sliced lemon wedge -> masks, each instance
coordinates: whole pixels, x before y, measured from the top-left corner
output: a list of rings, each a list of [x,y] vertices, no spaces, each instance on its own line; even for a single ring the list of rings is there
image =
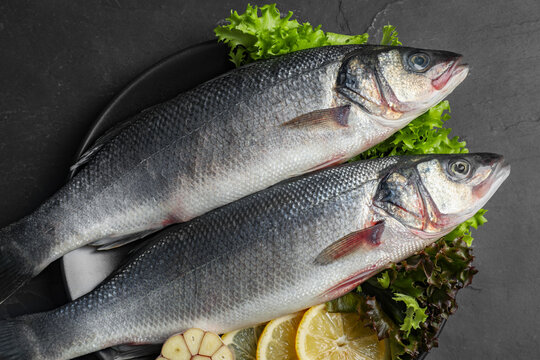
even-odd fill
[[[267,324],[259,339],[256,356],[256,360],[296,360],[295,340],[298,326],[303,316],[303,312],[292,314],[273,320]]]
[[[298,328],[295,343],[298,360],[386,360],[391,358],[387,339],[379,341],[374,330],[365,326],[365,323],[360,320],[360,315],[356,313],[327,313],[325,303],[311,308],[303,316]]]

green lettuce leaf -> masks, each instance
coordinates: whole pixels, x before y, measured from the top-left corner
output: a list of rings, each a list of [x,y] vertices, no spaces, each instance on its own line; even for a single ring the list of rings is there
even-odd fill
[[[406,304],[406,312],[405,319],[399,330],[406,332],[406,337],[409,337],[411,330],[420,328],[420,323],[424,322],[428,318],[425,312],[427,308],[421,308],[416,300],[411,296],[400,293],[395,293],[392,299],[395,301],[400,301]]]
[[[467,220],[443,238],[447,241],[457,238],[461,238],[465,241],[468,246],[472,245],[473,238],[471,234],[471,228],[477,229],[481,225],[482,225],[488,221],[483,215],[488,211],[484,209],[480,209],[473,217]]]
[[[231,60],[237,67],[253,61],[304,49],[329,45],[358,44],[365,44],[368,39],[368,34],[356,35],[352,36],[322,31],[320,25],[314,28],[309,22],[300,24],[297,20],[291,20],[292,11],[282,18],[275,4],[260,6],[252,6],[248,4],[245,12],[241,15],[236,11],[231,10],[231,15],[226,20],[230,23],[213,29],[218,40],[228,44],[230,48],[229,56]]]
[[[383,36],[381,40],[381,45],[390,45],[395,46],[402,45],[398,38],[398,33],[395,27],[391,25],[387,25],[383,27]]]
[[[388,156],[403,155],[434,154],[463,153],[468,153],[465,142],[460,140],[457,136],[450,138],[451,128],[444,127],[444,123],[450,119],[450,106],[449,102],[445,100],[431,108],[427,112],[415,119],[407,126],[394,134],[389,138],[355,157],[349,161],[355,161]]]
[[[437,345],[437,335],[444,319],[446,319],[457,310],[456,297],[458,290],[470,284],[476,271],[471,264],[473,260],[472,250],[465,242],[462,237],[451,238],[449,233],[444,239],[429,246],[420,253],[392,266],[375,277],[371,278],[363,284],[361,292],[357,292],[360,298],[372,296],[376,299],[393,324],[398,324],[399,330],[389,331],[393,328],[388,325],[388,321],[382,323],[376,318],[371,319],[371,324],[378,332],[380,338],[389,337],[395,358],[402,359],[412,359]],[[396,299],[397,294],[402,294],[415,300],[418,306],[404,306],[403,297]],[[427,317],[422,320],[421,309]]]

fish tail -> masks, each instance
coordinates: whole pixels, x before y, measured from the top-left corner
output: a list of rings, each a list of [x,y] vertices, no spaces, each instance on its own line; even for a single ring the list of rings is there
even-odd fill
[[[34,270],[35,266],[28,260],[28,255],[23,251],[24,243],[13,237],[17,232],[12,228],[19,224],[14,224],[0,230],[0,304],[4,301],[34,276]]]
[[[30,360],[36,358],[33,343],[31,331],[24,320],[18,319],[11,319],[9,320],[0,320],[0,360],[17,360],[21,359]]]

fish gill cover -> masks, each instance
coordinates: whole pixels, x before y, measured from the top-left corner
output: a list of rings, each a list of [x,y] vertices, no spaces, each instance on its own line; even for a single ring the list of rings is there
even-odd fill
[[[327,304],[328,311],[345,312],[361,311],[381,338],[389,337],[393,359],[412,359],[437,345],[437,335],[442,324],[457,309],[456,296],[458,290],[470,284],[476,271],[471,265],[473,259],[471,245],[473,239],[471,231],[487,221],[484,217],[486,210],[481,209],[470,219],[461,224],[453,231],[418,254],[414,255],[371,278],[352,292]],[[329,45],[364,44],[368,42],[368,34],[346,35],[322,31],[321,26],[313,27],[309,22],[301,23],[291,18],[293,14],[290,10],[286,16],[282,16],[274,3],[260,7],[248,5],[243,15],[232,9],[227,25],[219,26],[214,30],[218,40],[227,43],[230,48],[229,57],[236,66],[298,50]],[[354,161],[396,155],[467,153],[466,143],[450,135],[451,129],[444,126],[450,115],[449,101],[442,101],[388,139],[350,160]],[[383,27],[382,45],[401,45],[395,27],[387,25]]]

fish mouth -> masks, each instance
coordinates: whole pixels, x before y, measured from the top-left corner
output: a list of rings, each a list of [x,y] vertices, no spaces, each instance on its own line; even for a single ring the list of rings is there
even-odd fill
[[[419,101],[415,104],[411,103],[403,103],[398,100],[391,89],[388,91],[383,94],[391,100],[386,102],[394,102],[393,110],[403,115],[401,122],[406,123],[421,114],[417,110],[433,106],[445,98],[445,96],[454,90],[467,76],[469,72],[469,65],[462,62],[462,56],[457,56],[440,65],[445,67],[445,70],[435,78],[430,81],[433,89],[433,93],[431,97],[427,97],[424,101]],[[411,117],[406,114],[411,112]]]
[[[437,90],[441,90],[446,87],[449,82],[457,82],[456,86],[467,76],[469,69],[468,64],[462,63],[462,57],[458,57],[457,59],[448,61],[445,65],[447,69],[441,74],[436,78],[432,79],[432,84],[433,88]],[[455,81],[450,81],[451,79],[455,79]]]
[[[503,182],[509,175],[511,171],[511,166],[504,158],[502,162],[498,164],[498,169],[496,169],[495,180]]]
[[[495,159],[495,157],[489,164],[492,168],[490,176],[481,183],[477,185],[473,188],[473,194],[480,204],[479,207],[483,206],[491,197],[502,184],[510,174],[511,168],[510,164],[506,160],[505,158],[499,155],[499,157]]]

